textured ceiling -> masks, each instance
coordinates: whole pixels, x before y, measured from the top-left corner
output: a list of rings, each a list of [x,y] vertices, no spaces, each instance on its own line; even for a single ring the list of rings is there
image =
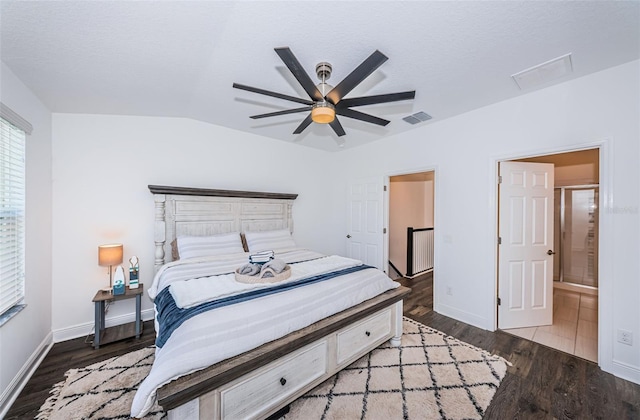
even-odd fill
[[[252,121],[248,116],[300,106],[295,103],[231,88],[235,82],[304,98],[308,98],[272,48],[289,46],[313,79],[315,64],[326,60],[334,66],[330,83],[335,85],[377,48],[390,58],[346,97],[416,90],[416,100],[389,104],[364,106],[357,109],[392,121],[386,128],[346,118],[339,118],[347,134],[344,147],[354,147],[529,92],[520,90],[510,76],[517,72],[571,52],[574,72],[541,88],[640,58],[640,2],[601,1],[529,1],[428,2],[424,1],[352,1],[232,2],[210,1],[0,1],[0,59],[54,112],[163,116],[191,118],[289,142],[331,151],[338,150],[336,134],[326,125],[313,124],[300,135],[291,134],[306,114],[293,114]],[[417,125],[406,124],[401,118],[421,110],[433,116],[431,120]]]

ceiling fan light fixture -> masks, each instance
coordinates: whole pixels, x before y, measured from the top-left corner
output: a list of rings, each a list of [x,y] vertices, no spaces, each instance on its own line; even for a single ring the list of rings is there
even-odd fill
[[[333,122],[335,118],[335,110],[334,106],[330,103],[326,101],[316,102],[313,106],[311,113],[311,117],[313,122],[323,124],[327,124]]]
[[[319,84],[315,85],[289,47],[275,48],[275,51],[310,98],[306,99],[234,83],[232,87],[307,105],[302,107],[250,116],[251,119],[256,119],[311,111],[292,133],[300,134],[313,122],[320,124],[328,124],[339,139],[346,134],[336,114],[336,103],[339,115],[385,127],[390,121],[365,113],[350,108],[353,107],[414,99],[415,91],[347,98],[343,98],[389,58],[377,50],[375,51],[334,87],[325,82],[331,77],[332,67],[330,63],[322,62],[316,65],[316,74],[320,80]],[[344,140],[340,140],[339,146],[344,145]]]

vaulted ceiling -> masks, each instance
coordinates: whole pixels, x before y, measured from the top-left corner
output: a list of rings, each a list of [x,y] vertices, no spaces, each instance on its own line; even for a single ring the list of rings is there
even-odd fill
[[[329,151],[338,150],[340,140],[328,125],[312,124],[300,135],[291,134],[307,114],[292,114],[252,121],[248,116],[298,107],[296,103],[231,88],[235,82],[302,98],[309,98],[273,49],[288,46],[315,82],[315,64],[327,60],[334,67],[329,83],[335,85],[377,49],[390,58],[345,97],[350,97],[416,90],[415,100],[358,107],[358,110],[392,121],[385,128],[340,116],[346,134],[344,147],[354,147],[435,122],[484,106],[640,58],[640,1],[488,1],[466,2],[398,1],[139,1],[4,1],[0,2],[0,58],[53,112],[178,117],[193,118],[230,128]],[[511,75],[570,52],[573,72],[529,88],[520,89]],[[412,126],[401,118],[422,110],[433,119]]]

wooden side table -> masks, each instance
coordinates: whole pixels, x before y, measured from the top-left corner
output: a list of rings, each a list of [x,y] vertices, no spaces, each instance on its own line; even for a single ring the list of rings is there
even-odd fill
[[[95,321],[93,346],[96,350],[102,345],[112,342],[132,337],[139,338],[142,332],[141,309],[141,299],[143,292],[143,284],[139,284],[139,288],[131,289],[127,286],[123,295],[114,295],[109,291],[99,290],[93,299],[95,307]],[[136,318],[135,322],[119,325],[107,328],[105,326],[105,303],[108,301],[114,301],[131,298],[136,298]]]

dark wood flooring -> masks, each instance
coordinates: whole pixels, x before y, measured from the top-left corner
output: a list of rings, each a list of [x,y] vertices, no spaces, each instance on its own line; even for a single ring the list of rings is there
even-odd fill
[[[430,273],[411,279],[398,279],[401,284],[412,288],[412,294],[405,300],[404,311],[406,316],[476,346],[503,357],[513,364],[509,368],[486,413],[486,419],[640,419],[640,386],[604,372],[594,363],[500,331],[489,332],[438,314],[432,310],[433,278]],[[132,339],[107,345],[95,351],[83,338],[55,344],[26,386],[8,413],[6,419],[33,419],[39,408],[47,397],[52,385],[64,379],[64,372],[71,368],[80,367],[153,344],[154,339],[153,326],[150,321],[145,323],[143,336],[138,340]]]
[[[85,366],[152,345],[156,342],[153,321],[143,322],[143,333],[139,339],[132,338],[117,342],[111,343],[94,350],[90,342],[86,343],[84,337],[54,344],[49,352],[28,382],[6,415],[5,420],[22,419],[34,419],[40,407],[46,400],[53,385],[64,380],[64,373],[71,368],[79,368]]]
[[[412,279],[395,280],[412,289],[412,293],[405,301],[404,315],[417,321],[504,358],[513,364],[508,370],[485,415],[487,419],[640,419],[640,386],[602,371],[595,363],[501,331],[491,332],[471,326],[439,314],[432,310],[433,281],[431,273]]]

